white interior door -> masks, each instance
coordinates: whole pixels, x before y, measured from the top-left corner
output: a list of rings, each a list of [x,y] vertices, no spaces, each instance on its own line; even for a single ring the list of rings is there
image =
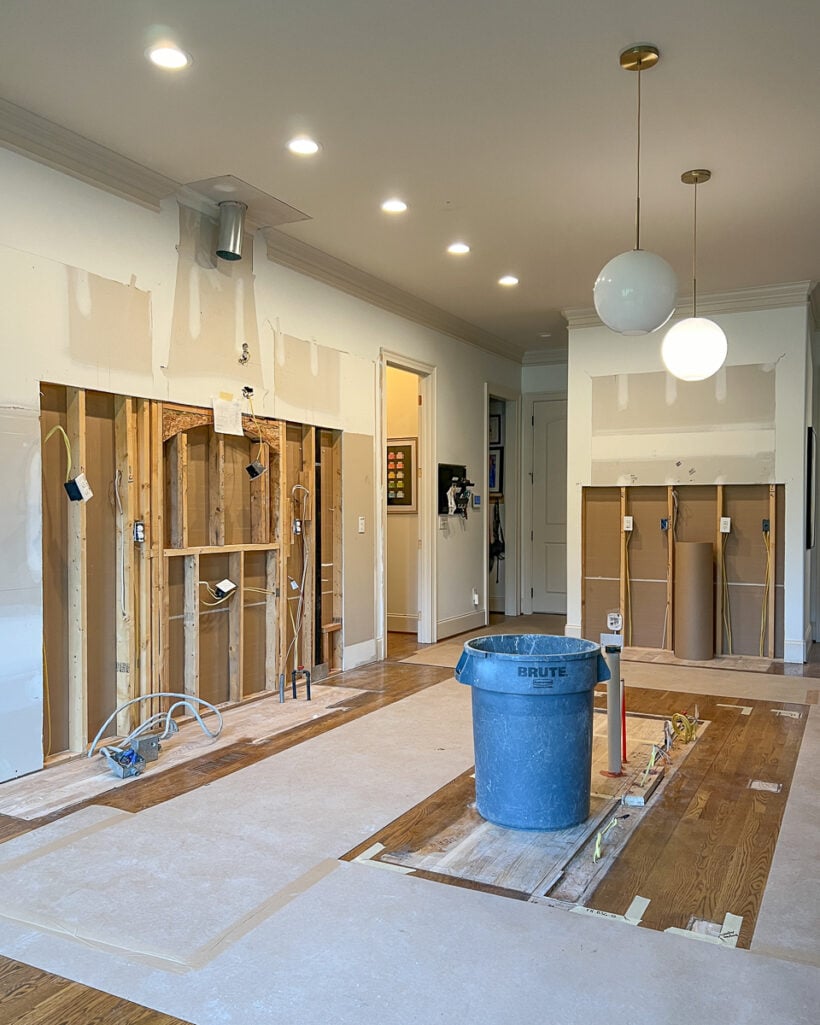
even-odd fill
[[[567,464],[567,403],[559,400],[543,400],[533,402],[532,526],[532,612],[566,614],[566,486]]]

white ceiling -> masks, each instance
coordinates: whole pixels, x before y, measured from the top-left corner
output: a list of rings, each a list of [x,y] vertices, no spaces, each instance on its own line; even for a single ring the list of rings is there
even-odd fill
[[[679,272],[682,296],[691,293],[691,188],[680,184],[680,172],[695,167],[711,168],[714,179],[699,191],[699,291],[712,292],[820,277],[820,2],[816,0],[582,0],[298,0],[119,0],[4,0],[0,10],[0,92],[6,99],[182,183],[231,174],[310,216],[281,230],[405,290],[505,340],[512,354],[566,344],[560,309],[590,306],[594,278],[607,259],[633,245],[636,76],[618,68],[620,50],[646,40],[661,48],[661,63],[643,77],[642,245],[665,256]],[[194,56],[194,66],[179,74],[163,73],[146,62],[143,49],[163,31]],[[283,143],[300,130],[317,137],[324,149],[311,160],[291,156]],[[396,192],[411,206],[401,218],[380,212],[380,200]],[[468,257],[448,257],[444,247],[458,237],[474,247]],[[518,289],[502,289],[495,281],[509,271],[521,278]]]

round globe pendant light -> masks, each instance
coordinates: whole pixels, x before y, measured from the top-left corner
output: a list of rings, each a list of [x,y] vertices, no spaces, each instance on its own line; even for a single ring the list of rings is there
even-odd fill
[[[637,72],[636,234],[634,249],[620,254],[609,261],[600,272],[594,286],[593,295],[596,311],[604,324],[614,331],[626,335],[642,335],[656,330],[665,324],[674,313],[677,289],[677,278],[671,266],[660,256],[640,249],[640,169],[641,147],[641,72],[652,68],[659,60],[659,49],[651,44],[638,44],[622,52],[620,56],[620,64],[623,69]]]
[[[711,172],[706,169],[695,169],[684,173],[681,177],[682,183],[694,185],[693,234],[693,316],[680,321],[666,333],[661,349],[661,356],[666,367],[673,376],[685,381],[700,381],[712,376],[723,366],[727,355],[728,345],[725,333],[714,321],[697,316],[697,282],[696,271],[697,249],[697,185],[711,180]]]

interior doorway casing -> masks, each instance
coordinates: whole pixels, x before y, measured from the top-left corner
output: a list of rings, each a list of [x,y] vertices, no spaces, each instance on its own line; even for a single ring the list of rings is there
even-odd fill
[[[484,437],[489,439],[489,408],[490,398],[504,403],[504,479],[503,492],[505,509],[504,610],[505,616],[517,616],[522,612],[521,601],[520,517],[521,511],[521,397],[519,393],[499,385],[487,382],[484,389],[485,420]],[[492,510],[489,498],[489,466],[486,458],[482,481],[483,495],[488,496],[483,503],[483,529],[485,538],[490,538],[490,521]],[[484,569],[486,622],[489,622],[490,603],[489,592],[489,542],[484,547]]]
[[[388,366],[416,374],[419,379],[420,408],[419,413],[420,436],[417,451],[419,474],[418,481],[419,537],[419,610],[418,643],[433,643],[437,640],[435,583],[436,577],[436,508],[434,498],[436,435],[436,367],[382,348],[379,366],[379,408],[377,438],[377,490],[379,535],[377,542],[376,586],[377,590],[377,657],[382,660],[386,655],[387,621],[387,536],[386,463],[382,457],[387,441],[387,404],[386,371]]]

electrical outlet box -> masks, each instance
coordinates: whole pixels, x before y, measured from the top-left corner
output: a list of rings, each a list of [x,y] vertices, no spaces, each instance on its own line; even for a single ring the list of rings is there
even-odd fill
[[[254,460],[246,466],[246,471],[252,480],[257,478],[264,474],[267,468],[258,460]]]
[[[143,521],[138,520],[133,522],[133,539],[135,543],[140,544],[145,543],[145,525]]]
[[[366,521],[364,516],[358,516],[358,533],[364,534],[366,529]]]
[[[633,516],[623,516],[623,529],[625,532],[629,532],[633,530]]]
[[[87,501],[93,496],[93,492],[86,478],[84,473],[78,473],[76,477],[64,483],[64,487],[68,496],[71,501]]]
[[[767,517],[762,520],[762,530],[764,534],[770,533],[770,521]]]
[[[217,583],[214,587],[214,592],[218,600],[226,597],[236,590],[236,584],[229,579],[225,578]]]
[[[731,517],[722,516],[720,519],[720,533],[730,533],[731,529]]]
[[[668,518],[660,518],[660,527],[661,531],[668,531],[669,527],[669,522]]]

